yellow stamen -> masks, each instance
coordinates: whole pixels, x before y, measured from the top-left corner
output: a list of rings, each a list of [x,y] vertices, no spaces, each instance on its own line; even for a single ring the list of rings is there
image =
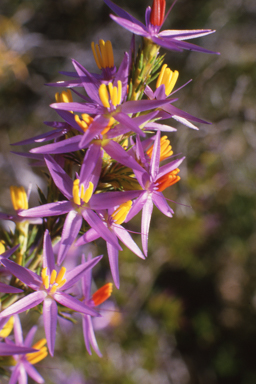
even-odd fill
[[[176,175],[181,171],[177,168],[172,171],[168,173],[161,177],[158,181],[158,191],[161,192],[167,188],[168,187],[176,183],[180,180],[180,177]]]
[[[32,348],[39,349],[39,351],[37,352],[26,354],[26,358],[29,363],[31,364],[35,364],[42,360],[48,355],[47,348],[45,345],[46,343],[46,338],[42,339],[33,345]]]
[[[49,276],[47,274],[47,267],[45,267],[44,269],[43,267],[41,274],[43,284],[46,290],[47,289],[49,288]]]
[[[160,140],[160,161],[162,161],[166,159],[172,155],[173,153],[172,148],[168,139],[167,136],[162,136]],[[146,152],[150,158],[152,157],[153,149],[153,144]]]
[[[66,268],[65,267],[61,267],[60,271],[59,272],[55,281],[55,283],[59,285],[63,279],[64,276],[66,272]]]
[[[161,87],[159,86],[164,85],[165,87],[165,93],[167,97],[172,91],[177,81],[179,74],[179,72],[175,70],[174,72],[169,69],[166,64],[164,64],[161,69],[156,85],[156,88]]]
[[[109,96],[106,85],[104,83],[100,85],[99,90],[99,96],[102,103],[104,107],[109,108],[110,108],[109,100]]]
[[[113,285],[112,283],[108,283],[102,287],[93,294],[92,299],[94,303],[95,306],[97,306],[101,304],[109,298],[111,294],[113,289]]]
[[[103,130],[101,133],[103,135],[107,133],[111,128],[115,121],[116,120],[112,117],[111,116],[107,125]]]
[[[106,41],[106,48],[108,60],[108,67],[110,68],[114,67],[114,58],[112,45],[110,41],[108,41],[110,40]]]
[[[109,84],[108,82],[108,87],[110,98],[111,100],[113,96],[113,85],[111,81]]]
[[[5,251],[5,246],[3,242],[4,241],[0,241],[0,254],[4,253]]]
[[[99,60],[95,50],[95,45],[93,41],[91,44],[91,46],[92,50],[95,61],[99,69],[103,68],[102,67]]]
[[[106,68],[108,63],[107,52],[106,53],[105,41],[101,39],[102,40],[99,40],[100,49],[102,58],[103,66],[103,68]]]
[[[73,200],[75,204],[80,205],[81,203],[80,199],[79,186],[79,179],[75,179],[77,180],[74,180],[73,185],[73,192],[72,190],[73,196]]]
[[[95,45],[92,41],[91,46],[92,50],[95,61],[99,69],[106,68],[112,68],[114,65],[114,58],[112,45],[110,41],[109,40],[105,42],[103,39],[99,40],[99,45],[97,44]]]
[[[112,105],[116,107],[117,103],[118,105],[117,91],[117,87],[113,87],[113,91],[111,97],[111,99]]]
[[[57,274],[56,270],[52,270],[50,279],[50,283],[51,285],[54,284]]]
[[[116,224],[122,224],[126,218],[130,210],[132,205],[132,201],[130,200],[125,203],[121,204],[113,213],[112,215],[111,215]]]
[[[24,187],[11,186],[10,189],[11,198],[13,206],[16,211],[22,209],[28,209],[28,206],[27,195],[25,191]]]
[[[70,90],[71,89],[67,89],[67,90],[60,93],[57,92],[55,95],[55,98],[56,102],[63,102],[67,103],[69,102],[73,102],[72,94]]]
[[[14,322],[14,316],[11,316],[7,322],[3,327],[0,332],[0,337],[5,338],[10,334],[13,328]]]
[[[84,193],[83,196],[81,196],[84,202],[87,203],[88,203],[91,198],[92,194],[93,194],[93,190],[94,186],[92,182],[89,182],[89,186],[88,187]]]
[[[119,79],[118,81],[118,95],[117,100],[118,106],[121,102],[122,92],[122,83]]]

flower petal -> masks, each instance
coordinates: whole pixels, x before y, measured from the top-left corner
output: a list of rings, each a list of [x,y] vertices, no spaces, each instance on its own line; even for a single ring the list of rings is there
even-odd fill
[[[116,287],[119,289],[120,285],[119,271],[118,264],[118,258],[119,252],[117,248],[112,246],[113,245],[107,242],[107,248],[110,266],[111,271],[113,279],[114,282]]]
[[[16,314],[21,313],[36,306],[42,302],[45,298],[47,294],[43,291],[37,291],[39,292],[34,292],[23,298],[18,301],[10,306],[0,313],[0,319],[4,317],[10,316]]]
[[[52,299],[47,297],[44,301],[43,312],[44,326],[47,343],[50,355],[53,356],[54,354],[55,339],[56,335],[57,319],[57,315],[58,311],[56,302]]]
[[[58,292],[54,294],[54,299],[61,304],[66,307],[78,312],[92,316],[98,316],[98,313],[93,309],[71,296],[62,292],[63,293]]]

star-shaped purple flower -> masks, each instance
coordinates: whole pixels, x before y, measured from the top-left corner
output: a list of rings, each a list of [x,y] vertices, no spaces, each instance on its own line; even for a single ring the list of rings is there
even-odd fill
[[[47,230],[44,237],[43,258],[43,268],[40,276],[30,270],[15,263],[5,258],[1,260],[2,264],[15,276],[34,291],[36,291],[21,299],[0,313],[0,320],[15,314],[21,313],[38,305],[43,302],[43,314],[45,331],[49,352],[53,357],[54,351],[58,310],[57,303],[76,311],[93,316],[97,316],[97,312],[93,309],[66,293],[65,290],[70,289],[81,277],[86,270],[92,268],[98,263],[102,256],[99,256],[88,262],[78,266],[66,273],[64,266],[57,272],[50,236]]]
[[[188,30],[166,30],[159,32],[170,11],[175,3],[175,0],[165,17],[165,0],[153,0],[152,10],[150,6],[146,8],[145,18],[146,26],[127,12],[115,4],[110,0],[104,0],[111,10],[116,13],[118,17],[111,14],[110,17],[121,26],[135,34],[142,36],[153,41],[157,45],[175,51],[181,51],[184,49],[208,53],[217,53],[184,41],[183,40],[204,36],[216,31],[208,29]]]

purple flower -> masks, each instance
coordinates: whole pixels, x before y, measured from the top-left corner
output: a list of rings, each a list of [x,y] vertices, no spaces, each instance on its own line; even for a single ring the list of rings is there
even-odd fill
[[[169,100],[148,100],[126,101],[127,91],[127,76],[121,73],[119,78],[116,77],[114,81],[107,84],[96,81],[88,71],[73,59],[73,64],[80,78],[83,79],[83,85],[86,92],[91,100],[91,102],[81,103],[76,102],[62,103],[55,103],[50,106],[58,110],[78,112],[84,114],[95,115],[93,121],[89,126],[82,138],[79,144],[80,149],[84,148],[98,135],[102,133],[106,127],[110,127],[116,122],[124,125],[131,131],[143,136],[145,136],[145,134],[133,118],[128,115],[131,114],[142,112],[157,108],[170,102]]]
[[[108,242],[120,249],[120,246],[111,232],[103,223],[94,210],[106,209],[122,203],[139,195],[141,191],[121,192],[107,192],[103,194],[93,194],[97,186],[99,177],[101,170],[101,156],[98,155],[101,151],[100,146],[92,146],[88,149],[81,168],[80,177],[73,182],[63,169],[55,162],[51,156],[46,156],[45,160],[52,177],[56,185],[68,200],[51,203],[39,206],[20,213],[21,216],[32,217],[40,217],[57,216],[68,213],[63,228],[61,241],[58,254],[58,265],[64,260],[69,248],[77,236],[81,227],[83,219],[103,237]]]
[[[160,131],[158,131],[156,135],[150,163],[147,171],[146,169],[141,173],[134,170],[137,179],[143,191],[138,199],[134,203],[128,215],[126,220],[129,220],[142,210],[141,233],[142,243],[142,247],[145,255],[147,255],[148,235],[153,207],[153,203],[164,214],[168,217],[172,217],[173,211],[167,203],[162,193],[164,189],[173,184],[179,180],[177,174],[179,171],[177,167],[180,165],[184,158],[173,161],[159,168],[159,164],[161,155],[160,144]],[[141,159],[143,163],[147,166],[147,163],[142,146],[141,146],[139,137],[137,137],[137,157]]]
[[[175,1],[164,18],[165,10],[165,0],[153,0],[153,4],[152,11],[150,5],[146,10],[145,17],[146,25],[145,25],[115,4],[109,0],[104,0],[111,10],[116,13],[119,17],[112,15],[109,16],[121,26],[135,34],[142,36],[153,41],[156,45],[175,51],[181,51],[185,49],[202,52],[211,53],[216,53],[187,42],[182,41],[184,40],[194,38],[210,34],[216,31],[208,29],[190,30],[167,30],[160,32],[160,30],[170,11],[175,3]]]
[[[40,276],[33,272],[5,258],[1,260],[2,264],[15,276],[34,291],[36,291],[21,299],[0,313],[0,320],[6,317],[23,312],[36,306],[43,302],[43,313],[45,332],[48,346],[50,354],[53,355],[54,349],[58,310],[56,302],[75,311],[93,316],[97,316],[97,312],[66,293],[64,291],[72,287],[81,277],[86,270],[92,268],[98,263],[102,256],[98,256],[91,261],[83,264],[66,273],[66,269],[62,267],[57,274],[55,267],[55,263],[50,236],[47,230],[44,237],[43,260],[43,268]]]
[[[143,259],[145,259],[143,254],[137,245],[132,238],[128,231],[121,225],[125,221],[132,204],[131,200],[127,202],[122,204],[115,209],[113,208],[99,212],[99,215],[104,224],[105,224],[116,238],[116,240],[120,239],[128,248],[138,256]],[[118,265],[118,260],[119,250],[110,243],[106,241],[110,266],[114,282],[117,288],[120,288],[120,283]],[[89,229],[76,243],[76,245],[82,245],[88,243],[97,239],[102,236],[98,232],[93,229]]]
[[[19,346],[19,348],[30,349],[30,351],[25,354],[21,356],[15,353],[13,354],[15,365],[10,378],[9,384],[15,384],[17,381],[20,384],[27,384],[27,375],[29,375],[35,382],[40,383],[44,383],[44,380],[40,374],[36,370],[33,365],[42,360],[48,355],[47,348],[45,347],[46,339],[42,339],[35,344],[31,347],[32,342],[35,334],[38,328],[35,326],[31,328],[24,341],[23,340],[22,330],[20,321],[18,315],[15,315],[14,328],[15,341],[16,345],[9,340],[7,340],[8,345],[13,348]]]

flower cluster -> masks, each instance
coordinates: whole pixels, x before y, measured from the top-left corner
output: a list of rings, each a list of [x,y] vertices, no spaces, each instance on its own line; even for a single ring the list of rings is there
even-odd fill
[[[115,14],[110,17],[120,25],[143,38],[141,46],[135,56],[135,43],[132,37],[130,52],[125,52],[121,64],[116,68],[111,41],[100,40],[90,46],[100,73],[91,73],[78,62],[73,59],[74,72],[63,72],[69,78],[48,85],[52,87],[67,88],[55,94],[55,102],[49,106],[57,112],[58,120],[45,123],[52,130],[12,145],[33,144],[32,148],[27,156],[38,159],[48,174],[49,182],[47,197],[39,189],[40,205],[29,209],[28,202],[29,196],[22,187],[11,187],[11,197],[15,213],[0,213],[0,220],[13,220],[16,224],[15,234],[6,233],[0,245],[0,269],[1,287],[0,337],[4,339],[0,344],[0,356],[9,356],[5,362],[11,369],[10,383],[26,383],[28,373],[37,383],[44,383],[43,379],[32,366],[47,356],[54,355],[58,316],[73,322],[75,313],[80,313],[86,349],[91,355],[91,347],[101,357],[93,326],[93,318],[100,316],[98,307],[112,294],[112,282],[108,283],[92,294],[91,290],[92,272],[103,256],[83,255],[83,245],[101,238],[105,241],[113,281],[116,288],[120,288],[119,261],[123,244],[142,260],[148,256],[148,241],[151,218],[154,204],[166,217],[172,217],[173,211],[163,194],[165,189],[180,181],[179,170],[184,157],[175,155],[166,134],[161,136],[161,132],[175,132],[175,128],[165,124],[164,120],[171,118],[193,129],[198,129],[193,123],[208,123],[179,109],[174,105],[177,100],[173,95],[184,86],[175,90],[179,72],[168,68],[159,52],[161,47],[175,51],[186,49],[214,53],[184,41],[214,32],[210,30],[160,30],[169,12],[165,16],[165,0],[153,0],[153,6],[146,9],[146,26],[109,0],[103,0]],[[33,309],[43,317],[45,337],[31,348],[32,339],[36,331],[36,326],[30,330],[24,342],[19,314]],[[126,224],[141,211],[141,249],[126,228]],[[67,270],[66,266],[72,258],[76,266]],[[9,337],[14,323],[15,342]],[[73,255],[75,249],[80,256],[79,261]]]

